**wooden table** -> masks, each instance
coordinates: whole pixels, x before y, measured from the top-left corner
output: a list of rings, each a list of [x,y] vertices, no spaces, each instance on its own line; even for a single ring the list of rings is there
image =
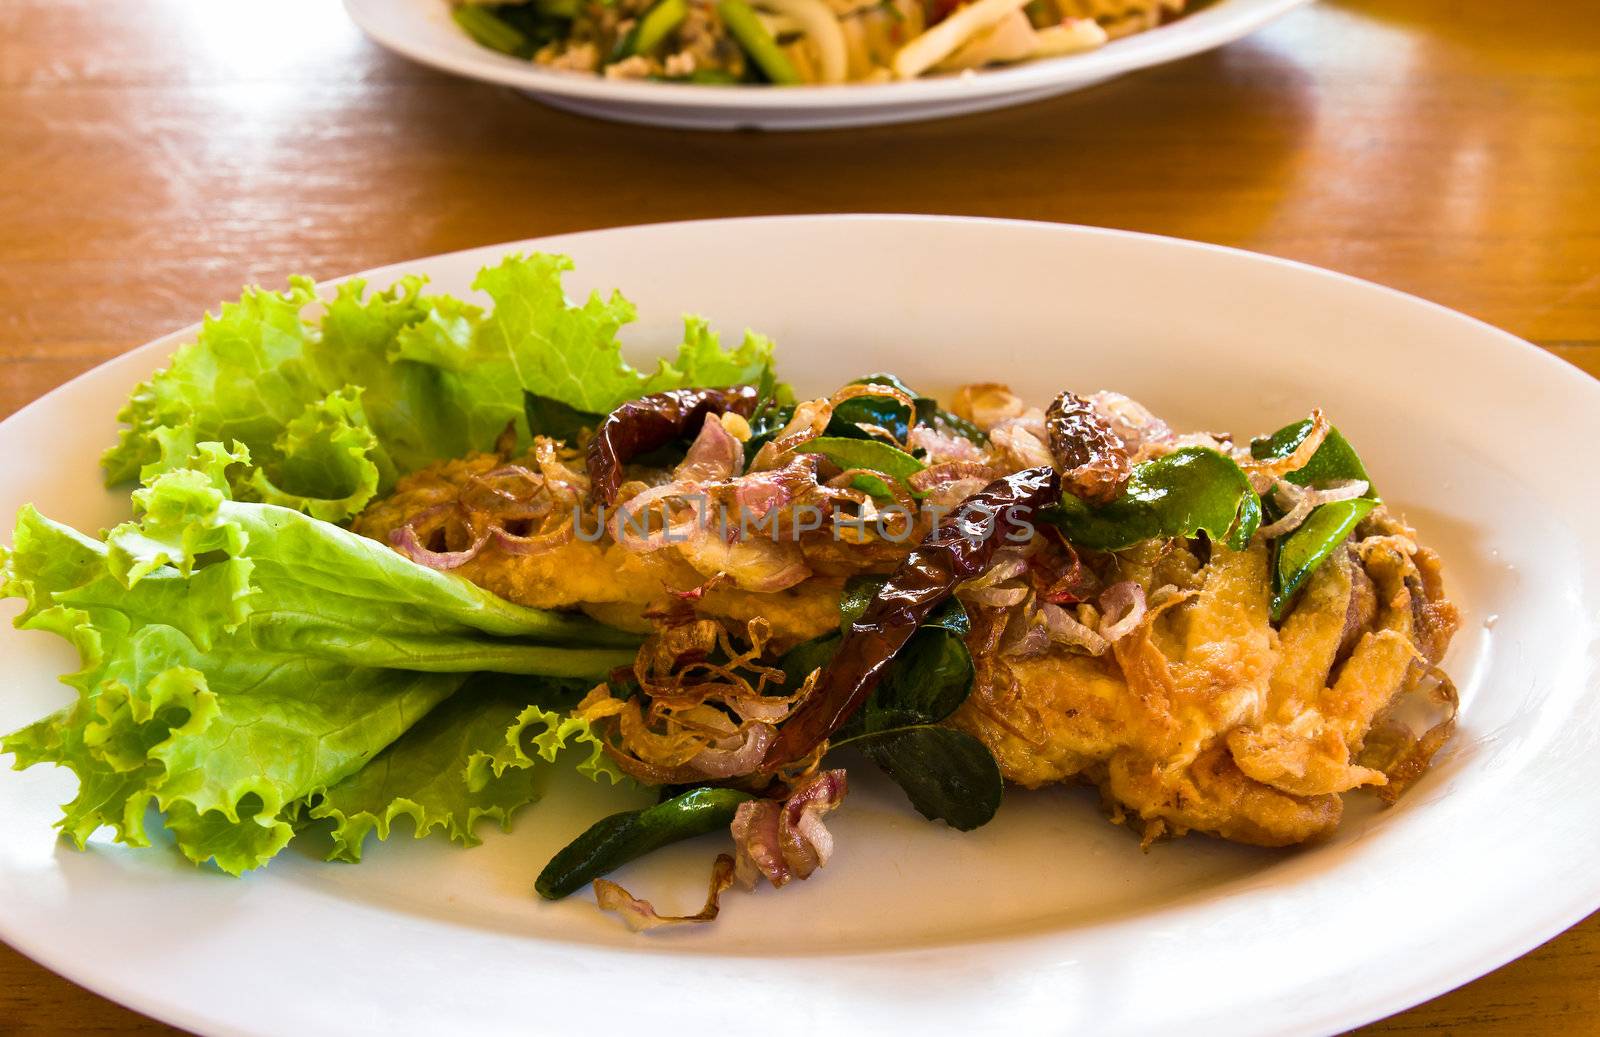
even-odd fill
[[[1244,246],[1381,281],[1489,320],[1600,376],[1600,25],[1590,0],[1552,0],[1540,5],[1439,0],[1325,0],[1234,46],[1064,98],[961,120],[837,134],[700,135],[600,124],[546,109],[505,90],[445,77],[388,55],[360,37],[331,0],[6,0],[0,12],[0,417],[116,353],[187,322],[250,280],[277,286],[293,271],[325,276],[473,245],[588,228],[683,218],[788,212],[901,211],[995,215],[1121,227]],[[1600,915],[1512,965],[1366,1032],[1595,1033],[1600,1017]],[[0,1033],[173,1032],[90,994],[0,946]]]

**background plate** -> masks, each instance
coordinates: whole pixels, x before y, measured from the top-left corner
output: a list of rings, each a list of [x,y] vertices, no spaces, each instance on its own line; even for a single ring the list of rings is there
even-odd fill
[[[624,336],[638,358],[670,349],[683,311],[705,313],[728,335],[751,325],[777,337],[784,374],[803,390],[825,390],[867,370],[896,370],[919,387],[943,391],[965,380],[1009,380],[1042,401],[1059,387],[1123,389],[1179,425],[1250,432],[1275,428],[1321,404],[1358,446],[1385,495],[1441,553],[1466,622],[1446,663],[1463,692],[1461,732],[1435,768],[1395,810],[1379,811],[1357,796],[1336,839],[1298,852],[1260,851],[1195,836],[1145,852],[1080,789],[1011,794],[994,824],[966,836],[922,821],[896,791],[857,769],[848,806],[829,820],[840,847],[834,862],[803,886],[730,896],[717,924],[635,938],[581,896],[550,906],[532,897],[531,880],[551,851],[617,803],[606,791],[574,781],[470,853],[432,840],[371,847],[362,866],[320,864],[308,847],[241,881],[190,867],[167,849],[121,849],[99,837],[84,854],[56,842],[50,826],[73,784],[65,772],[0,773],[0,937],[81,984],[176,1024],[215,1033],[587,1031],[596,1025],[671,1034],[758,1025],[781,1032],[967,1031],[1140,1033],[1177,1025],[1192,1033],[1333,1032],[1423,1000],[1513,958],[1600,906],[1600,699],[1595,693],[1600,555],[1592,534],[1600,477],[1600,385],[1540,351],[1471,319],[1386,289],[1280,260],[1168,239],[1053,225],[911,217],[808,217],[660,225],[580,234],[419,260],[369,274],[380,286],[406,270],[427,273],[438,289],[465,294],[474,271],[515,247],[566,251],[578,261],[570,293],[620,286],[638,303],[642,321]],[[124,396],[193,329],[140,348],[49,394],[0,425],[0,514],[33,500],[48,514],[92,530],[121,518],[127,497],[98,490],[96,462]],[[20,726],[68,700],[53,678],[75,662],[56,638],[0,629],[0,730]],[[698,905],[716,836],[707,836],[624,870],[618,878],[668,905]]]
[[[963,75],[878,84],[770,88],[724,87],[618,80],[552,71],[477,45],[452,22],[446,0],[344,0],[351,18],[378,43],[418,62],[467,77],[517,87],[549,104],[600,118],[681,128],[799,130],[886,124],[976,112],[1070,92],[1134,70],[1190,56],[1240,38],[1308,0],[1219,0],[1164,27],[1116,40],[1096,51]]]

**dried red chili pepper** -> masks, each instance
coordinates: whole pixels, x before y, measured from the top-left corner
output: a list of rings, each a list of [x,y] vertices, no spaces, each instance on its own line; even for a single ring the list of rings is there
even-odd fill
[[[724,389],[679,389],[644,396],[618,406],[600,424],[588,449],[587,466],[594,498],[601,504],[609,505],[614,501],[621,484],[623,465],[630,459],[662,446],[697,428],[707,415],[732,412],[747,417],[753,415],[759,392],[754,386],[735,386]]]
[[[1034,511],[1060,500],[1059,478],[1052,467],[1040,466],[998,479],[965,500],[931,532],[890,577],[842,639],[834,657],[821,672],[811,692],[783,724],[762,765],[768,773],[806,756],[842,726],[866,700],[890,662],[933,610],[953,594],[956,586],[987,571],[997,551],[1017,534],[1031,530]]]
[[[1106,420],[1085,400],[1070,392],[1062,392],[1047,410],[1046,424],[1051,452],[1061,473],[1062,488],[1089,504],[1104,504],[1116,497],[1131,476],[1132,466],[1124,443]]]

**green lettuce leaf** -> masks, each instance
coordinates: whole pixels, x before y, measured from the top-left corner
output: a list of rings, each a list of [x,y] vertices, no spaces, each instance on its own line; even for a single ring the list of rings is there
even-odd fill
[[[586,723],[530,703],[530,698],[546,699],[541,684],[495,677],[476,680],[424,718],[358,772],[334,786],[309,806],[308,817],[333,820],[331,860],[360,861],[363,842],[370,832],[386,841],[397,818],[410,817],[416,839],[437,831],[465,847],[480,843],[474,829],[480,819],[489,818],[508,830],[515,812],[541,798],[547,768],[536,768],[528,749],[548,761],[569,744],[588,746],[592,755],[582,763],[590,764],[599,742]],[[606,764],[584,771],[592,778],[607,776],[615,783],[621,776]],[[507,763],[496,769],[494,759],[503,758]]]
[[[24,599],[17,626],[56,633],[75,646],[83,667],[62,679],[79,693],[73,705],[0,741],[19,768],[45,762],[70,767],[80,779],[79,796],[64,807],[61,828],[79,845],[103,825],[131,845],[145,845],[144,812],[156,805],[184,855],[235,874],[262,864],[290,840],[301,802],[356,773],[481,669],[591,677],[632,660],[627,636],[590,622],[511,605],[457,578],[428,570],[364,538],[282,507],[229,499],[225,470],[248,462],[247,452],[200,444],[206,468],[165,471],[135,495],[136,518],[96,540],[23,508],[11,547],[0,558],[0,595]]]
[[[562,275],[573,266],[564,256],[514,255],[480,272],[474,284],[494,302],[491,311],[448,296],[424,296],[422,278],[405,277],[385,291],[369,293],[361,279],[342,282],[315,317],[316,285],[296,277],[284,293],[253,289],[206,318],[195,341],[178,349],[170,365],[139,386],[118,417],[126,426],[103,462],[109,484],[148,478],[191,463],[184,447],[207,441],[242,442],[251,456],[228,471],[235,498],[278,504],[330,521],[345,520],[393,485],[396,476],[433,462],[489,448],[510,424],[525,443],[524,389],[586,412],[603,413],[638,395],[672,388],[756,382],[771,370],[772,344],[748,332],[739,347],[725,351],[704,321],[690,317],[677,356],[646,374],[623,361],[617,332],[634,317],[633,307],[618,294],[570,305],[562,289]]]

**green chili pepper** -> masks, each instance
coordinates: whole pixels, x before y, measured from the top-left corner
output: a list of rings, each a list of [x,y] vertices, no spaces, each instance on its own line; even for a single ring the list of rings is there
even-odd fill
[[[672,843],[729,826],[739,804],[753,798],[750,794],[734,789],[704,787],[691,790],[651,807],[614,814],[596,823],[553,857],[536,880],[535,887],[540,896],[551,900],[563,898],[622,865]]]
[[[751,6],[742,0],[722,0],[716,6],[717,13],[733,38],[773,84],[781,85],[799,85],[804,81],[792,64],[762,23]]]

